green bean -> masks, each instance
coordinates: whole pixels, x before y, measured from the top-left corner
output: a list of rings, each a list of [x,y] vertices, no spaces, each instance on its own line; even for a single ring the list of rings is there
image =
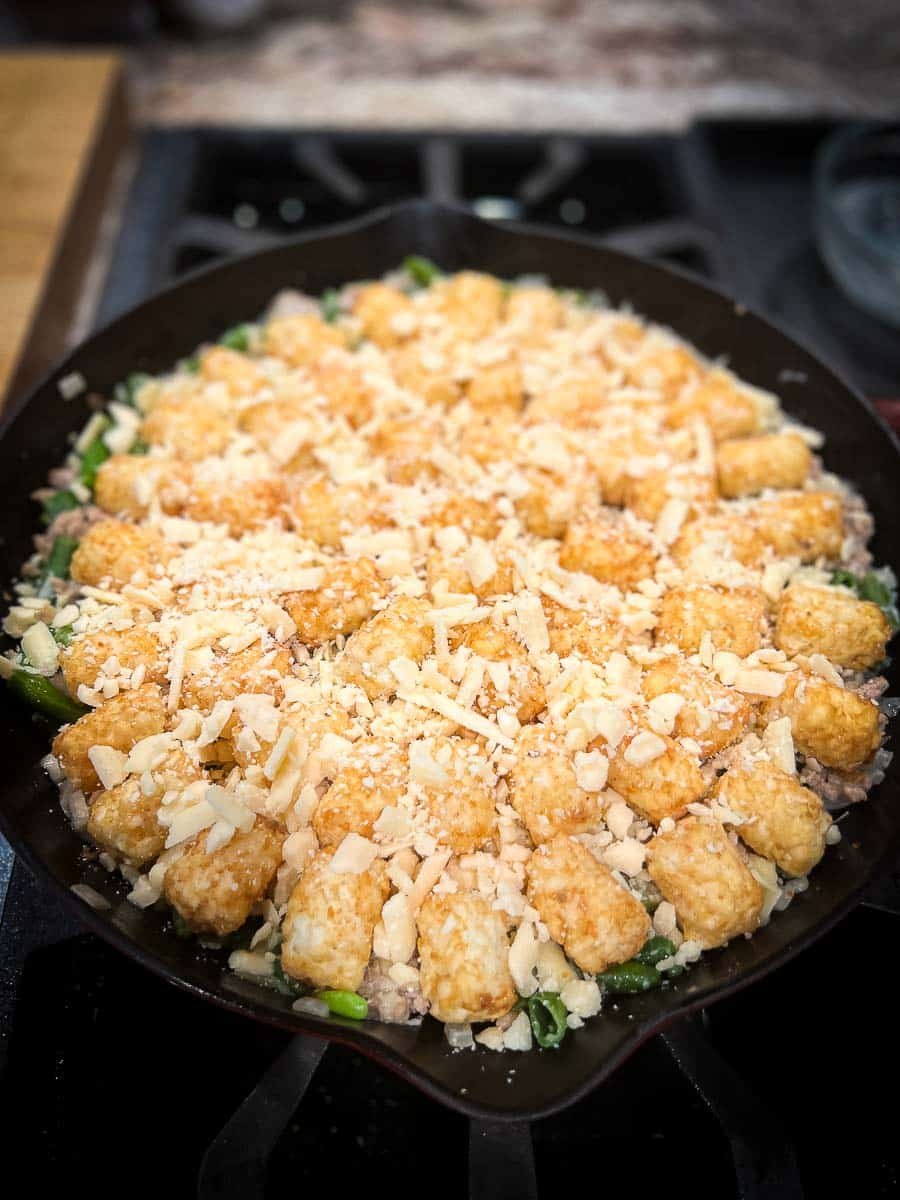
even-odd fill
[[[225,332],[219,339],[219,344],[236,351],[244,352],[248,351],[253,330],[251,325],[245,323],[234,327]]]
[[[854,590],[857,590],[858,581],[857,576],[852,572],[841,569],[833,572],[831,578],[831,584],[848,587]]]
[[[174,932],[177,937],[183,940],[188,940],[196,937],[196,932],[181,915],[177,910],[171,909],[171,920]]]
[[[403,269],[419,287],[428,287],[437,279],[441,277],[442,273],[438,267],[429,260],[420,256],[408,256],[403,263]]]
[[[876,603],[883,611],[893,629],[897,629],[900,622],[895,602],[895,597],[891,590],[875,572],[867,572],[859,582],[857,590],[861,598]]]
[[[79,479],[87,487],[93,489],[96,479],[97,471],[102,463],[110,456],[110,450],[103,439],[105,431],[109,426],[110,422],[106,420],[102,430],[92,441],[83,453],[79,470]]]
[[[900,625],[900,615],[896,606],[896,598],[894,592],[879,576],[876,572],[870,571],[861,577],[850,571],[841,569],[833,572],[831,578],[833,584],[848,587],[855,591],[861,599],[875,603],[881,608],[892,628],[896,630]]]
[[[78,540],[61,534],[55,538],[52,547],[45,561],[42,578],[38,588],[38,595],[47,598],[54,594],[54,579],[68,579],[72,557],[78,545]]]
[[[588,292],[583,289],[576,289],[570,289],[568,293],[575,304],[580,307],[587,307],[590,303],[590,298]]]
[[[299,990],[299,985],[293,978],[285,974],[280,956],[276,956],[273,967],[272,985],[280,994],[293,997],[297,997]]]
[[[132,455],[143,456],[148,454],[151,448],[149,444],[141,439],[137,438],[133,443],[128,453]]]
[[[43,502],[43,517],[44,523],[49,525],[59,514],[79,507],[80,503],[77,498],[71,491],[66,489],[55,492]]]
[[[200,359],[199,354],[194,354],[179,361],[178,366],[182,370],[192,374],[198,373],[200,366]]]
[[[78,545],[78,539],[64,535],[60,535],[55,538],[44,567],[46,572],[56,578],[64,579],[68,578],[71,561],[74,552]]]
[[[152,376],[141,372],[135,372],[128,375],[125,380],[116,385],[113,394],[115,401],[135,407],[137,394],[142,387],[151,380]]]
[[[51,628],[52,635],[57,643],[62,646],[68,646],[71,642],[74,633],[72,625],[66,625],[58,628]]]
[[[614,966],[597,976],[597,980],[606,994],[619,995],[637,994],[659,987],[662,981],[662,976],[655,966],[646,964],[636,960],[630,960]]]
[[[558,994],[551,992],[537,992],[527,999],[527,1010],[535,1039],[540,1047],[544,1049],[558,1047],[568,1031],[566,1008]]]
[[[648,966],[657,967],[658,963],[664,959],[673,956],[676,952],[676,947],[669,939],[661,936],[654,936],[647,941],[636,957],[637,961]]]
[[[61,724],[74,722],[89,710],[54,686],[43,676],[18,669],[13,671],[8,680],[8,684],[14,693],[27,704],[43,715]]]
[[[368,1002],[356,992],[344,990],[323,990],[316,993],[316,998],[326,1003],[330,1011],[336,1015],[358,1020],[364,1020],[368,1014]]]
[[[320,301],[322,316],[326,322],[332,323],[342,314],[342,308],[341,293],[334,289],[328,289],[323,293]]]

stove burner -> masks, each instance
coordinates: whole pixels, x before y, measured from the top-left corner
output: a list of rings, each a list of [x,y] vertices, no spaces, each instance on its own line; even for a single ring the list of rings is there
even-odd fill
[[[299,1036],[292,1039],[219,1133],[206,1152],[199,1167],[198,1200],[261,1200],[270,1156],[306,1092],[328,1044],[306,1037]]]
[[[662,1037],[674,1060],[716,1118],[731,1147],[739,1200],[804,1200],[793,1146],[765,1107],[713,1047],[703,1032],[703,1016],[684,1020]],[[305,1094],[327,1046],[303,1036],[293,1038],[221,1130],[204,1155],[199,1172],[198,1200],[263,1200],[270,1156]],[[472,1119],[469,1124],[468,1176],[470,1200],[538,1200],[538,1186],[530,1124]]]
[[[647,1043],[605,1086],[565,1112],[531,1127],[472,1122],[435,1104],[355,1054],[249,1024],[168,987],[78,928],[52,895],[44,893],[0,842],[0,904],[9,881],[0,927],[0,1068],[5,1068],[0,1117],[11,1159],[28,1169],[39,1193],[98,1168],[97,1130],[102,1130],[103,1171],[120,1181],[133,1174],[136,1137],[151,1136],[161,1155],[141,1158],[147,1191],[188,1196],[247,1200],[291,1188],[331,1188],[338,1170],[345,1192],[385,1184],[401,1161],[409,1178],[428,1178],[432,1200],[456,1199],[466,1191],[465,1150],[468,1135],[468,1191],[473,1200],[524,1200],[583,1184],[587,1156],[608,1190],[636,1192],[689,1169],[694,1200],[802,1200],[801,1178],[809,1200],[851,1190],[872,1200],[897,1194],[898,1159],[890,1106],[854,1106],[852,1099],[866,1084],[865,1064],[876,1058],[887,1076],[897,1070],[897,1054],[880,1032],[893,1027],[890,992],[844,985],[839,1017],[834,1004],[836,967],[851,952],[882,960],[900,910],[900,873],[870,889],[869,903],[776,977]],[[249,252],[396,200],[417,196],[468,206],[487,219],[538,222],[593,235],[626,252],[669,261],[708,276],[744,301],[776,314],[812,342],[827,335],[824,353],[871,395],[896,395],[900,345],[858,314],[831,285],[809,246],[809,165],[830,123],[763,125],[725,122],[698,126],[684,137],[605,137],[205,129],[148,130],[98,319],[101,324],[186,271],[225,255]],[[842,1138],[855,1154],[830,1157],[824,1138],[839,1097]],[[835,1038],[845,1026],[853,1036],[854,1054],[835,1055]]]
[[[350,218],[378,206],[416,196],[470,207],[485,218],[550,224],[597,235],[629,252],[665,259],[720,278],[726,269],[718,243],[687,210],[687,187],[677,142],[661,137],[609,138],[396,134],[308,133],[216,130],[149,132],[131,200],[132,215],[110,277],[100,316],[105,321],[169,279],[222,256],[268,248],[280,238]]]

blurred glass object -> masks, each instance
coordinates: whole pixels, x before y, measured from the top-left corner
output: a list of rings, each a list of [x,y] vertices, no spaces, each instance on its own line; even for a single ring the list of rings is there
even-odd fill
[[[870,314],[900,329],[900,123],[858,125],[831,135],[820,152],[815,169],[815,212],[817,239],[820,252],[836,282],[853,302]]]
[[[166,7],[173,17],[179,19],[199,33],[214,35],[229,34],[245,30],[265,16],[268,8],[268,0],[167,0]]]

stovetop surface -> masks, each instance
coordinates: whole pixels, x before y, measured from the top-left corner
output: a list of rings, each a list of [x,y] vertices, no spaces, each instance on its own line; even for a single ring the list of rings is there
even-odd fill
[[[288,1036],[218,1010],[150,975],[95,938],[72,929],[62,941],[28,950],[21,976],[0,1108],[6,1171],[22,1166],[36,1195],[44,1195],[68,1179],[97,1180],[121,1196],[136,1187],[138,1195],[191,1196],[204,1148],[287,1042]],[[737,1070],[793,1144],[807,1200],[853,1194],[871,1200],[896,1196],[900,1180],[893,1104],[886,1098],[900,1063],[897,1039],[893,1036],[895,1000],[885,962],[897,928],[895,915],[862,907],[805,955],[751,990],[711,1008],[705,1025],[709,1038]],[[736,1194],[729,1147],[716,1119],[675,1065],[661,1038],[645,1045],[607,1084],[573,1108],[532,1127],[540,1195],[551,1196],[589,1180],[606,1195],[649,1196],[688,1183],[693,1200],[727,1200]],[[424,1180],[434,1200],[457,1200],[466,1194],[466,1120],[423,1098],[412,1086],[343,1047],[331,1046],[270,1161],[265,1196],[339,1186],[344,1195]],[[65,928],[70,918],[25,875],[17,891],[17,914],[24,923]],[[774,1190],[759,1195],[799,1200],[800,1193]],[[35,942],[33,930],[21,930],[25,942]]]
[[[796,333],[867,395],[890,396],[900,380],[900,341],[843,299],[821,266],[812,241],[810,167],[829,122],[774,125],[719,123],[697,126],[683,137],[563,137],[332,133],[327,131],[149,130],[144,136],[140,161],[98,318],[100,324],[192,267],[415,195],[469,205],[486,217],[548,223],[605,238],[615,246],[696,270]],[[798,960],[748,991],[709,1010],[700,1033],[723,1056],[704,1090],[727,1100],[706,1105],[659,1037],[642,1048],[600,1091],[533,1129],[538,1186],[543,1197],[585,1181],[614,1195],[642,1196],[689,1183],[694,1200],[726,1200],[738,1194],[731,1152],[764,1158],[739,1103],[730,1103],[728,1063],[757,1098],[756,1109],[794,1150],[799,1178],[777,1174],[746,1200],[816,1200],[849,1193],[872,1199],[897,1195],[900,1166],[892,1107],[879,1097],[899,1066],[888,961],[900,907],[898,871],[869,890],[868,901]],[[78,1179],[107,1193],[193,1195],[203,1150],[288,1041],[285,1035],[220,1011],[163,983],[87,934],[0,844],[0,1031],[0,1116],[7,1170],[23,1169],[39,1195]],[[426,1184],[433,1200],[466,1195],[467,1123],[348,1050],[331,1046],[269,1163],[264,1195],[316,1186],[342,1190]]]

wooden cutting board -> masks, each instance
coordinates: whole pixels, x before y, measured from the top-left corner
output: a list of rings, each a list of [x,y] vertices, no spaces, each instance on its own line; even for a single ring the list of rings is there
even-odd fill
[[[122,69],[119,57],[106,54],[0,53],[0,409],[38,379],[63,351],[94,246],[115,163],[126,140],[127,124]]]

